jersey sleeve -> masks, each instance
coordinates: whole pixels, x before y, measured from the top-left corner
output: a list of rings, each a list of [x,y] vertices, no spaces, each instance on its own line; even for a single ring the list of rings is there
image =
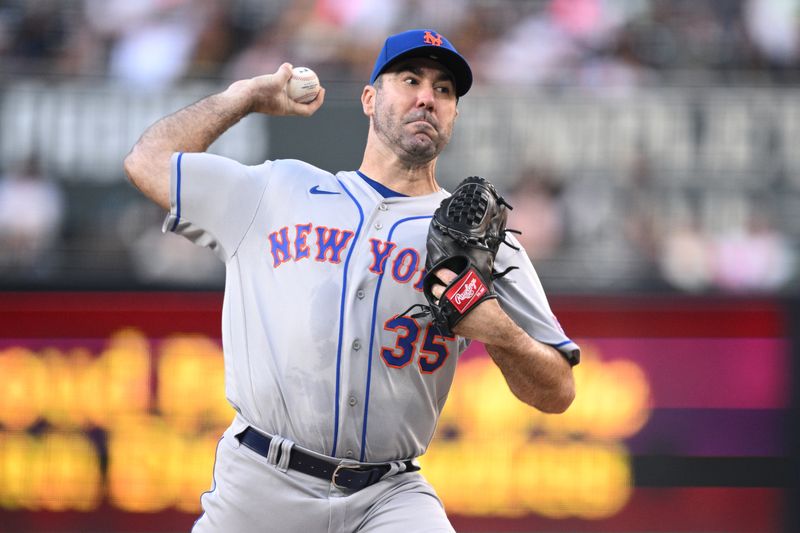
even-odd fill
[[[221,259],[227,262],[234,254],[253,220],[264,195],[268,180],[271,162],[256,166],[247,166],[222,156],[205,153],[187,153],[179,152],[172,155],[170,210],[161,229],[165,232],[170,231],[183,236],[198,245],[210,248]]]
[[[498,253],[494,269],[500,272],[511,266],[519,267],[493,283],[501,306],[518,325],[536,340],[554,347],[564,356],[571,365],[577,365],[580,359],[580,348],[565,333],[551,309],[540,280],[528,256],[524,250],[517,251],[503,245]],[[516,239],[510,238],[516,246]]]

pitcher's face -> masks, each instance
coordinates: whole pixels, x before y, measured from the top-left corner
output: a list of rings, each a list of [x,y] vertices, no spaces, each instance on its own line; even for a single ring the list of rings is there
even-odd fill
[[[457,112],[455,86],[452,75],[438,63],[429,59],[416,58],[398,62],[383,74],[376,84],[375,106],[372,122],[375,133],[402,160],[415,165],[426,163],[436,158],[450,141]]]

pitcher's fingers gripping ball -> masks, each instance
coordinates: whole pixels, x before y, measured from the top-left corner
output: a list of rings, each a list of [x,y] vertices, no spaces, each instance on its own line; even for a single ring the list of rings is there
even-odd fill
[[[435,322],[443,335],[451,336],[453,327],[457,324],[481,302],[497,297],[492,285],[492,281],[507,274],[510,268],[501,273],[494,272],[494,261],[501,243],[517,248],[506,241],[506,230],[507,211],[512,208],[497,192],[493,185],[483,178],[474,176],[465,179],[448,198],[444,199],[436,210],[429,226],[427,241],[426,275],[423,282],[423,290]],[[457,276],[448,283],[437,277],[437,271],[443,268],[452,271]],[[443,292],[437,289],[438,298],[433,291],[436,285],[445,286]]]
[[[289,98],[296,102],[305,104],[313,101],[319,92],[320,88],[320,83],[318,77],[314,71],[306,67],[294,67],[292,70],[292,76],[288,83],[287,91]]]

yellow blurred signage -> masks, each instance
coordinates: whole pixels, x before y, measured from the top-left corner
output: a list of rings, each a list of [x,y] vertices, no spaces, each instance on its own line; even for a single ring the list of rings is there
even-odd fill
[[[92,511],[106,500],[121,511],[150,512],[171,508],[191,513],[199,512],[199,496],[210,487],[216,443],[234,414],[224,398],[224,369],[220,346],[208,337],[178,335],[152,342],[137,330],[123,330],[112,336],[98,354],[86,347],[31,349],[19,345],[0,350],[0,508]],[[488,357],[470,357],[460,362],[453,388],[430,449],[421,460],[426,477],[434,484],[449,513],[488,516],[516,516],[534,513],[549,517],[605,518],[618,512],[630,498],[632,476],[629,457],[621,440],[638,432],[649,416],[650,389],[645,374],[633,362],[622,360],[603,362],[589,345],[575,371],[578,394],[574,405],[563,415],[546,415],[522,404],[510,394],[500,373]],[[98,429],[104,437],[102,445],[95,440]]]

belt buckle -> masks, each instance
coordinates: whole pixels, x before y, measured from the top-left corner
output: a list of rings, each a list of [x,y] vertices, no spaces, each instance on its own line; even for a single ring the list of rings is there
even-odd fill
[[[337,483],[337,477],[342,469],[359,471],[360,467],[356,464],[352,464],[341,462],[335,468],[331,478],[331,481],[334,487],[341,489],[348,489],[351,488]]]

